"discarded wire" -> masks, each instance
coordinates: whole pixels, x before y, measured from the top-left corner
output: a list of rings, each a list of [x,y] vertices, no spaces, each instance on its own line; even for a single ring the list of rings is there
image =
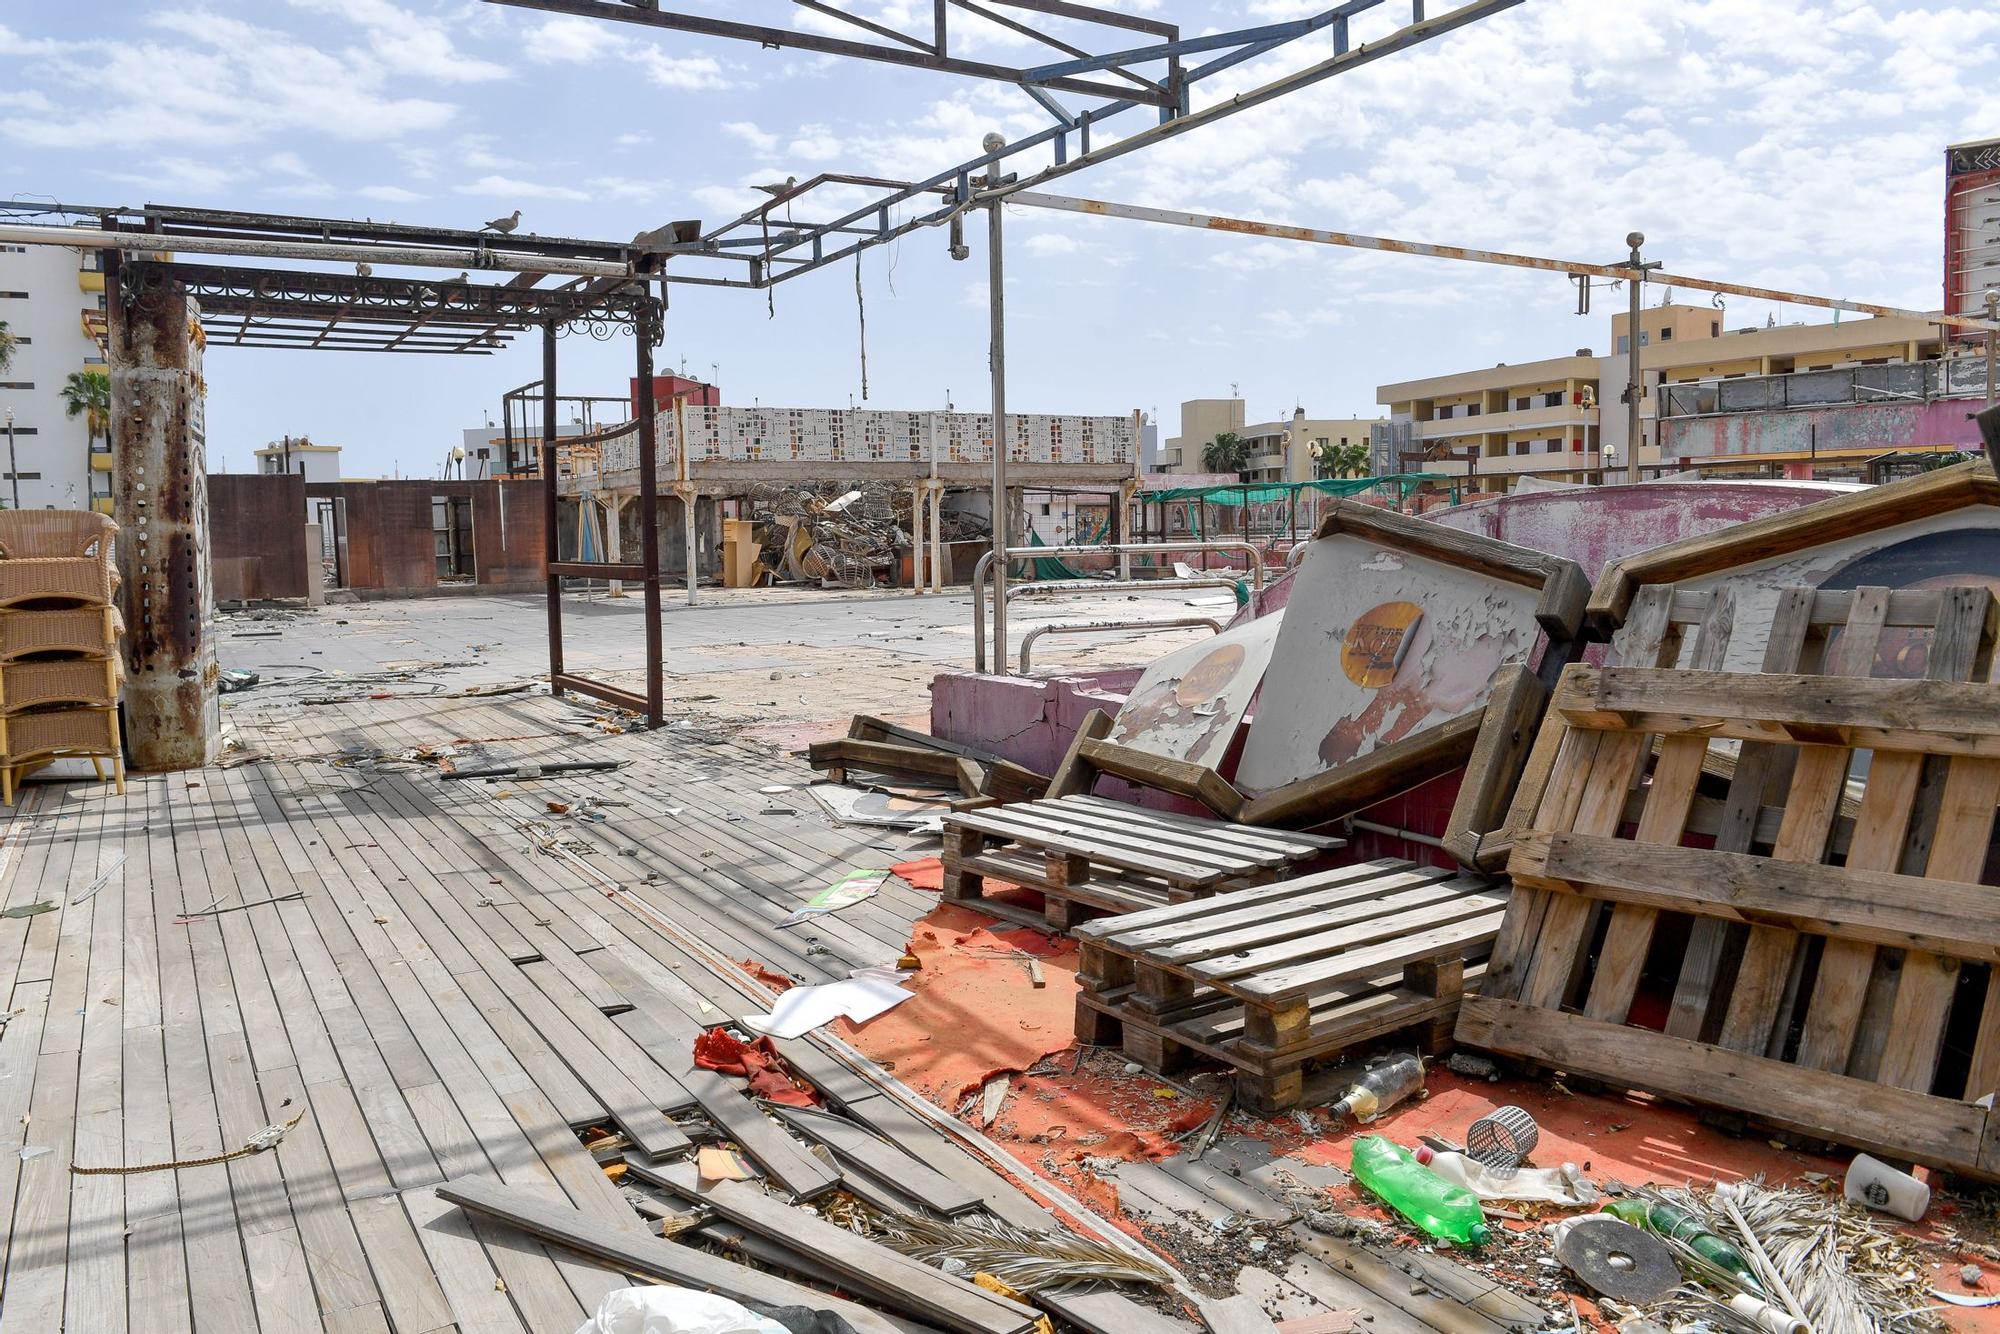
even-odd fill
[[[307,1113],[304,1107],[288,1122],[269,1124],[249,1137],[239,1148],[218,1154],[201,1157],[132,1165],[119,1165],[84,1167],[72,1161],[69,1170],[76,1175],[132,1175],[162,1171],[186,1169],[221,1164],[275,1149]],[[282,1106],[291,1104],[288,1098]]]
[[[256,907],[304,899],[303,890],[248,903],[224,906],[218,906],[219,901],[202,908],[179,915],[174,919],[177,924],[185,924],[201,919],[244,910]]]

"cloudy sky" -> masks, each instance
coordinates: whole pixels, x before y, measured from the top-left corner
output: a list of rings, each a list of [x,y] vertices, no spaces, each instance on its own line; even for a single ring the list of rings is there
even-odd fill
[[[1940,303],[1942,147],[2000,133],[2000,5],[1879,0],[1530,0],[1495,18],[1140,154],[1067,178],[1058,189],[1090,197],[1585,259],[1614,259],[1635,226],[1671,269],[1932,309]],[[0,8],[0,192],[95,204],[169,203],[464,226],[521,208],[524,230],[621,239],[671,218],[723,219],[758,199],[751,184],[835,170],[902,178],[929,174],[973,155],[984,132],[1036,129],[1043,115],[1018,89],[463,0],[27,0]],[[1009,213],[1010,405],[1020,411],[1157,413],[1170,436],[1181,399],[1242,393],[1254,421],[1304,405],[1312,415],[1375,415],[1375,385],[1402,378],[1607,346],[1609,293],[1582,319],[1562,277],[1375,255],[1017,209]],[[211,467],[247,468],[250,449],[286,431],[346,446],[349,473],[433,474],[460,429],[496,415],[501,392],[540,374],[533,343],[489,359],[218,349],[208,360]],[[660,365],[720,379],[726,402],[838,407],[863,390],[852,265],[779,285],[771,313],[761,293],[676,289]],[[987,401],[984,253],[954,264],[939,231],[921,231],[864,257],[868,406],[980,408]],[[1309,0],[1112,0],[1201,33],[1312,13]],[[620,393],[630,365],[629,341],[566,346],[565,388]],[[796,28],[833,22],[776,0],[716,0],[688,9]],[[1209,97],[1251,86],[1325,54],[1321,37],[1230,72]],[[1041,48],[991,25],[954,39],[973,58],[1033,64]],[[855,12],[903,24],[930,7],[907,0],[835,0]],[[1729,325],[1823,316],[1732,301]],[[1356,40],[1392,28],[1409,9],[1390,0]]]

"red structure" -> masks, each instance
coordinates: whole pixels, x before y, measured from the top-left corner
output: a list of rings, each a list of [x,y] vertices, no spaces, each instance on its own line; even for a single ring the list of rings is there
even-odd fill
[[[675,397],[684,398],[691,404],[703,406],[721,406],[719,387],[678,375],[657,375],[652,378],[654,408],[658,410],[670,406]],[[635,376],[629,379],[629,391],[635,417],[641,402],[639,382]]]

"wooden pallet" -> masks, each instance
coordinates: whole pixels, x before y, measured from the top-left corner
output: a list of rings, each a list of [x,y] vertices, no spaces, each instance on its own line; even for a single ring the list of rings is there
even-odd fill
[[[1120,1041],[1127,1056],[1156,1073],[1167,1074],[1198,1053],[1235,1066],[1239,1098],[1260,1110],[1280,1110],[1301,1101],[1303,1065],[1388,1033],[1414,1029],[1427,1050],[1447,1040],[1466,976],[1477,978],[1500,926],[1507,895],[1487,878],[1383,859],[1076,927],[1079,946],[1078,1040],[1098,1046]]]
[[[1980,886],[2000,793],[2000,688],[1990,684],[1995,604],[1984,588],[1936,593],[1922,679],[1868,679],[1886,626],[1918,597],[1865,588],[1850,595],[1847,621],[1825,650],[1826,676],[1579,666],[1566,672],[1542,735],[1555,754],[1531,822],[1517,837],[1509,864],[1517,889],[1479,997],[1467,998],[1456,1033],[1461,1041],[1690,1100],[1729,1106],[1782,1126],[1904,1158],[1980,1173],[2000,1172],[2000,1145],[1987,1146],[1986,1111],[1973,1100],[2000,1087],[2000,988],[1987,983],[2000,951],[1992,888]],[[1736,744],[1713,846],[1682,846],[1710,756]],[[1814,621],[1811,590],[1788,590],[1781,598],[1765,663],[1798,654]],[[1663,1032],[1631,1024],[1635,1000],[1646,983],[1670,1004]],[[1659,750],[1626,837],[1627,811],[1655,737]],[[1844,797],[1856,803],[1844,853],[1833,837]],[[1760,833],[1767,804],[1780,812],[1768,846]]]
[[[1132,912],[1275,879],[1286,870],[1345,844],[1336,838],[1272,831],[1145,809],[1088,796],[1063,797],[949,815],[945,819],[942,897],[1008,919],[1063,933],[1086,915]],[[985,894],[988,878],[1040,892],[1044,902],[1040,913]]]

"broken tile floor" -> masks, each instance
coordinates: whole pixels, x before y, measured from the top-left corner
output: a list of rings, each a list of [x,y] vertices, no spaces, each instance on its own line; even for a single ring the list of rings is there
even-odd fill
[[[1461,1263],[1407,1241],[1363,1246],[1289,1221],[1302,1204],[1381,1217],[1344,1184],[1349,1133],[1320,1111],[1266,1120],[1238,1114],[1202,1161],[1188,1162],[1178,1143],[1207,1119],[1218,1084],[1203,1074],[1170,1083],[1128,1070],[1118,1053],[1075,1048],[1068,1033],[1074,950],[985,921],[893,876],[874,898],[788,929],[781,917],[847,870],[921,860],[935,840],[833,824],[802,789],[814,776],[783,747],[840,728],[882,660],[855,652],[875,640],[903,674],[865,699],[872,711],[920,715],[929,672],[963,660],[963,597],[818,602],[669,614],[670,697],[681,725],[648,734],[534,689],[467,697],[466,688],[518,686],[542,668],[539,603],[523,598],[363,604],[224,622],[225,664],[263,671],[264,685],[226,701],[236,747],[222,764],[196,773],[131,777],[123,797],[95,782],[34,782],[8,813],[0,846],[0,1118],[16,1168],[0,1175],[8,1231],[0,1330],[573,1330],[620,1274],[442,1205],[431,1188],[453,1176],[493,1176],[631,1225],[634,1217],[574,1133],[647,1101],[648,1080],[578,1052],[616,1050],[653,1020],[702,1027],[740,1010],[753,973],[724,977],[715,961],[734,960],[771,982],[822,982],[917,951],[916,998],[861,1028],[835,1033],[951,1114],[982,1120],[988,1081],[1009,1076],[985,1133],[1030,1172],[1165,1252],[1207,1296],[1246,1291],[1273,1317],[1353,1310],[1368,1329],[1493,1331],[1594,1316],[1521,1221],[1487,1255]],[[1454,1138],[1494,1104],[1524,1105],[1543,1127],[1538,1162],[1577,1161],[1597,1180],[1676,1182],[1839,1173],[1841,1163],[1710,1129],[1686,1111],[1544,1082],[1470,1083],[1434,1067],[1427,1100],[1392,1112],[1378,1127],[1405,1143],[1426,1132]],[[592,672],[628,666],[640,639],[629,607],[571,614],[571,663]],[[445,765],[616,760],[616,771],[524,781],[445,780]],[[70,1169],[209,1159],[297,1118],[277,1151],[166,1172],[72,1175]],[[1992,1242],[1990,1204],[1946,1194],[1927,1228]],[[1936,1282],[1953,1289],[1965,1260],[1995,1273],[1995,1251],[1938,1245]],[[1042,957],[1043,987],[1012,955],[981,948],[992,939]],[[1952,1311],[1954,1325],[1980,1327],[1984,1312]]]

